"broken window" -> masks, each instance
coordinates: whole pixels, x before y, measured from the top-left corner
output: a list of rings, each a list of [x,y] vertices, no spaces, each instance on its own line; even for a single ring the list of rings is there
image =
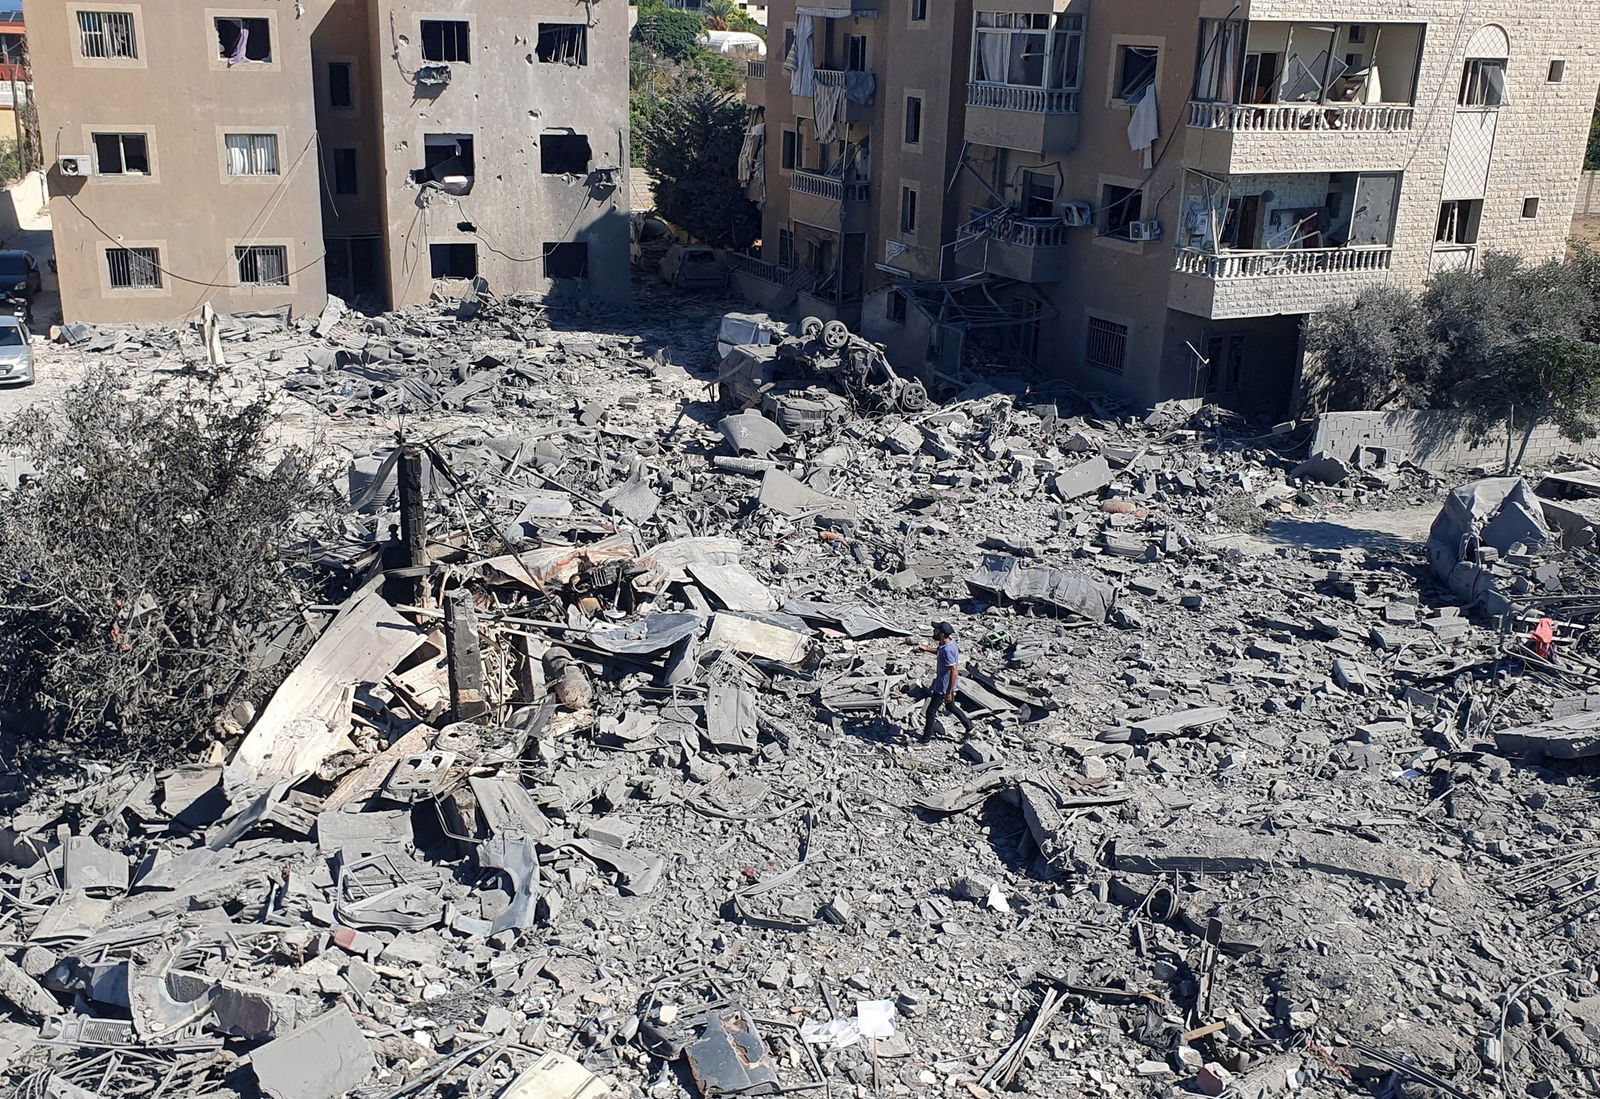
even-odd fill
[[[229,66],[244,62],[269,62],[273,60],[271,46],[270,21],[264,18],[219,17],[214,20],[219,49],[219,56],[227,61]]]
[[[242,286],[287,286],[289,282],[287,264],[287,250],[285,246],[248,245],[235,247],[234,252],[238,270],[238,281]]]
[[[587,27],[582,24],[539,23],[536,56],[540,63],[557,63],[582,66],[587,64]]]
[[[1053,216],[1056,193],[1056,176],[1049,174],[1031,171],[1024,171],[1022,179],[1022,216],[1030,218],[1048,218]]]
[[[905,105],[904,140],[906,144],[920,144],[921,138],[922,114],[923,101],[921,96],[907,95]]]
[[[471,135],[445,135],[424,135],[425,167],[413,173],[414,181],[420,183],[431,181],[452,185],[469,185],[474,177],[474,144]]]
[[[1124,374],[1128,328],[1124,325],[1090,316],[1087,326],[1085,360],[1091,366],[1119,375]]]
[[[790,229],[782,228],[778,234],[778,264],[781,268],[788,269],[794,267],[794,235]]]
[[[353,109],[353,66],[351,62],[334,61],[327,64],[327,82],[329,107],[335,109]]]
[[[138,59],[133,12],[78,11],[77,16],[81,57],[89,59]]]
[[[800,166],[801,156],[801,143],[802,139],[798,131],[785,129],[782,134],[781,160],[780,165],[782,169],[792,171]]]
[[[886,309],[886,318],[890,323],[905,324],[907,317],[907,298],[903,291],[896,289],[890,289],[887,296]]]
[[[1104,186],[1102,194],[1103,226],[1102,235],[1124,239],[1131,239],[1131,225],[1142,218],[1142,191],[1109,184]]]
[[[551,279],[564,278],[580,279],[587,277],[588,255],[588,246],[586,242],[545,242],[543,246],[543,257],[546,277]]]
[[[474,243],[435,243],[429,245],[431,278],[466,279],[477,277],[477,249]]]
[[[846,59],[845,70],[855,72],[862,72],[867,71],[867,37],[860,35],[848,35],[846,39]]]
[[[914,187],[903,186],[901,190],[900,215],[900,232],[905,233],[913,233],[917,230],[918,214],[918,192]]]
[[[421,20],[422,57],[426,62],[470,63],[470,25],[466,20]]]
[[[1482,200],[1455,200],[1442,203],[1436,230],[1435,242],[1449,244],[1472,244],[1476,243],[1482,205]]]
[[[1497,59],[1472,58],[1466,61],[1458,99],[1459,105],[1473,107],[1497,107],[1504,104],[1506,97],[1506,78],[1507,60],[1503,58]]]
[[[1155,80],[1159,61],[1159,48],[1151,46],[1140,46],[1124,45],[1118,47],[1117,66],[1118,75],[1116,97],[1126,102],[1138,102],[1144,97],[1145,91]]]
[[[333,189],[335,194],[344,195],[352,195],[358,193],[357,176],[357,150],[353,148],[335,148],[333,152]]]
[[[1058,14],[1053,21],[1050,13],[1033,13],[980,11],[975,14],[972,79],[981,82],[1074,91],[1079,87],[1083,28],[1083,17],[1076,14]]]
[[[587,174],[592,152],[587,135],[567,133],[545,133],[540,140],[541,173],[546,174]]]
[[[226,134],[225,139],[227,158],[227,168],[229,176],[279,175],[278,139],[276,134]]]
[[[150,171],[147,147],[147,137],[142,134],[92,134],[95,151],[97,175],[148,175]]]
[[[106,253],[109,286],[114,289],[160,289],[162,284],[159,262],[159,249],[151,247],[108,249]]]

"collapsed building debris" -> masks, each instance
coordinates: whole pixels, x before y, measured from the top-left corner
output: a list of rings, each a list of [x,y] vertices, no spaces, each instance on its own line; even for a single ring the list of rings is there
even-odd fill
[[[253,713],[232,715],[227,755],[160,770],[93,764],[71,779],[9,784],[0,841],[0,1078],[19,1095],[451,1095],[528,1099],[745,1095],[1392,1094],[1592,1094],[1600,1066],[1599,887],[1591,606],[1595,574],[1581,498],[1555,504],[1513,485],[1488,510],[1456,491],[1448,570],[1419,538],[1447,483],[1413,466],[1339,473],[1236,440],[1196,401],[1136,420],[1092,396],[975,381],[939,405],[867,400],[813,372],[719,407],[709,390],[756,348],[712,355],[717,316],[676,302],[626,337],[483,292],[466,320],[452,301],[387,316],[224,324],[227,387],[275,383],[348,446],[348,511],[317,545],[348,594],[336,607],[306,611],[318,634],[291,677]],[[953,620],[964,652],[955,702],[976,724],[966,740],[920,742],[921,641],[934,619]],[[158,362],[188,337],[74,332],[62,353]],[[1449,580],[1468,556],[1504,596],[1492,605],[1463,597]],[[1415,540],[1387,534],[1401,517],[1419,525]]]

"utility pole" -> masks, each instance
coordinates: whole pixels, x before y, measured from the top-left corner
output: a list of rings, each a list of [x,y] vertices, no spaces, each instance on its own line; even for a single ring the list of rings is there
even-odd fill
[[[479,631],[471,590],[465,587],[457,587],[444,596],[446,654],[450,694],[451,721],[469,721],[484,716],[490,709],[486,697]]]

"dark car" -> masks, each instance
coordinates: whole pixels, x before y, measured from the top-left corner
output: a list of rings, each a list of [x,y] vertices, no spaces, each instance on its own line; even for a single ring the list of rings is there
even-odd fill
[[[41,288],[41,275],[38,263],[29,252],[18,250],[0,251],[0,295],[22,295],[30,298],[38,294]]]

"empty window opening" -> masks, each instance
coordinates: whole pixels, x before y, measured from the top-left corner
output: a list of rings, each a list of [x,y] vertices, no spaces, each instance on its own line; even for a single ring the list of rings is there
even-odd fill
[[[916,232],[918,219],[918,193],[916,189],[911,187],[902,187],[901,192],[900,215],[900,232],[909,234]]]
[[[159,263],[159,249],[153,248],[117,248],[106,251],[109,286],[114,289],[159,289],[163,285]]]
[[[1028,218],[1051,218],[1054,214],[1057,178],[1053,174],[1030,171],[1024,171],[1022,179],[1022,215]]]
[[[414,181],[420,183],[432,181],[448,185],[469,185],[474,177],[474,144],[471,135],[424,135],[424,168],[413,173]]]
[[[1146,90],[1155,81],[1159,59],[1159,49],[1155,47],[1125,45],[1118,47],[1118,79],[1116,97],[1127,102],[1137,102],[1143,98]]]
[[[96,173],[102,175],[148,175],[150,171],[146,136],[142,134],[93,134],[96,162]]]
[[[77,16],[81,57],[92,59],[138,59],[133,12],[121,12],[79,11]]]
[[[474,243],[433,243],[429,247],[432,278],[467,279],[476,277],[478,273],[477,248]]]
[[[868,66],[868,49],[866,36],[856,35],[849,35],[846,39],[846,71],[865,72]]]
[[[351,62],[329,62],[327,67],[328,105],[334,109],[353,109],[353,67]]]
[[[588,244],[584,242],[547,242],[542,245],[545,274],[549,279],[566,278],[580,279],[588,277]]]
[[[587,27],[582,24],[539,23],[536,56],[540,63],[556,63],[582,66],[587,64]]]
[[[1523,200],[1522,211],[1522,217],[1525,219],[1534,219],[1538,217],[1540,202],[1539,197],[1527,197]]]
[[[800,133],[796,130],[784,130],[782,134],[781,160],[780,165],[783,170],[795,170],[800,166],[802,151],[802,139]]]
[[[918,22],[927,20],[927,0],[911,0],[910,15],[910,20]]]
[[[219,48],[219,56],[227,61],[230,66],[244,62],[272,62],[270,23],[267,18],[245,18],[227,17],[214,19]]]
[[[890,323],[905,324],[907,316],[907,298],[903,291],[895,288],[888,291],[886,306],[886,318]]]
[[[1127,326],[1093,317],[1088,319],[1085,358],[1089,365],[1117,375],[1124,374],[1128,330]]]
[[[285,246],[235,246],[234,252],[238,268],[238,279],[240,284],[248,286],[287,286],[289,282],[287,263],[287,250]]]
[[[541,172],[545,174],[587,174],[591,159],[591,151],[587,134],[545,133],[540,140],[540,152]]]
[[[421,20],[422,57],[426,62],[470,63],[470,26],[467,21],[453,20]]]
[[[1556,59],[1550,61],[1547,74],[1547,80],[1551,83],[1560,83],[1564,82],[1566,67],[1566,60]]]
[[[781,228],[778,234],[778,264],[781,268],[788,269],[793,267],[795,254],[793,231],[787,228]]]
[[[353,195],[358,193],[358,185],[357,150],[353,148],[335,148],[333,152],[333,190],[336,195]]]
[[[921,136],[923,99],[919,96],[908,96],[905,105],[905,116],[904,141],[908,144],[920,144]]]
[[[1142,194],[1140,190],[1105,184],[1102,195],[1103,223],[1103,235],[1131,240],[1131,225],[1142,218]]]
[[[1506,59],[1493,59],[1473,58],[1466,61],[1458,99],[1459,105],[1473,107],[1497,107],[1503,105],[1506,99]]]
[[[258,176],[279,174],[278,140],[276,134],[226,134],[225,138],[228,172],[229,176]]]
[[[1438,220],[1435,239],[1437,243],[1467,245],[1476,243],[1482,205],[1482,200],[1455,200],[1442,203]]]

